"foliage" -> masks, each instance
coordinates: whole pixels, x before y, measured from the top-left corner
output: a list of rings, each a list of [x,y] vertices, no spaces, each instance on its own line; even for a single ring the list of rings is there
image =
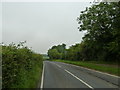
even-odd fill
[[[39,54],[34,53],[33,51],[28,48],[29,47],[24,46],[24,42],[22,42],[17,45],[16,45],[13,43],[12,43],[8,45],[2,45],[2,76],[3,74],[2,80],[3,78],[2,83],[2,87],[5,88],[33,88],[30,85],[36,82],[36,80],[34,76],[31,76],[31,75],[34,69],[34,71],[39,71],[36,69],[42,69],[42,56]],[[31,81],[31,79],[33,83],[27,82],[30,81]],[[34,88],[36,88],[35,85]]]
[[[49,60],[49,58],[47,54],[41,54],[44,60]]]
[[[68,50],[67,48],[66,59],[71,60],[80,60],[81,59],[80,55],[81,57],[80,52],[80,47],[79,49],[80,44],[75,44],[77,45],[72,45]]]
[[[61,44],[63,45],[54,46],[50,49],[48,51],[48,55],[50,58],[51,59],[60,59],[64,58],[65,54],[64,56],[65,52],[66,46],[65,44]]]
[[[109,3],[102,3],[94,5],[88,8],[86,8],[86,10],[81,12],[80,16],[77,18],[79,25],[80,23],[79,30],[82,31],[87,31],[86,35],[83,38],[83,42],[81,43],[84,43],[83,50],[83,55],[86,55],[86,60],[96,59],[97,60],[115,61],[117,62],[118,59],[120,55],[120,44],[119,46],[120,38],[120,25],[118,25],[120,22],[120,2],[113,2]]]
[[[120,60],[118,60],[120,56],[120,24],[120,2],[102,2],[98,4],[93,4],[90,8],[86,7],[86,10],[82,11],[81,12],[80,16],[77,19],[79,25],[78,29],[80,30],[78,31],[86,31],[86,33],[84,37],[81,39],[83,39],[81,43],[70,46],[70,48],[68,49],[63,49],[63,52],[60,52],[61,48],[59,51],[58,47],[61,45],[55,46],[53,46],[51,50],[50,48],[48,51],[48,55],[52,58],[50,59],[63,59],[72,60],[85,61],[89,61],[93,60],[98,61],[117,62],[116,63],[120,62]],[[55,49],[57,50],[52,50]],[[61,56],[62,58],[59,57]],[[56,56],[55,54],[56,52]],[[54,57],[55,56],[57,57]]]

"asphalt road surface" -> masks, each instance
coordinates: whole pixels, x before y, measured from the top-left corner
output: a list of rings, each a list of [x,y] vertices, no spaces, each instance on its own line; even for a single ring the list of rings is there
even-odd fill
[[[42,82],[41,88],[88,88],[92,89],[99,88],[118,88],[118,86],[104,80],[100,78],[85,72],[80,69],[79,67],[72,65],[59,62],[48,61],[44,61],[44,67],[43,71],[44,69],[42,80],[41,84]]]

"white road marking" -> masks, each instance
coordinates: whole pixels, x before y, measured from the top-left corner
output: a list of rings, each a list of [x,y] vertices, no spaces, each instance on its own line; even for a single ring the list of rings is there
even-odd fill
[[[120,78],[119,76],[117,76],[107,73],[98,71],[91,69],[90,69],[83,67],[79,67],[82,68],[89,70],[96,72],[103,74],[107,74],[106,75],[118,78]]]
[[[57,64],[56,65],[61,68],[61,66]]]
[[[41,90],[42,90],[43,86],[44,76],[44,71],[45,65],[43,61],[43,68],[41,81],[41,87],[40,85]]]
[[[68,70],[64,69],[65,71],[80,81],[87,86],[92,89],[94,89],[94,88],[79,78],[70,72]]]
[[[61,66],[55,63],[52,63],[58,66],[60,69],[61,67]]]
[[[118,78],[120,78],[119,76],[109,74],[109,73],[102,72],[95,70],[84,67],[71,64],[63,63],[61,64],[69,65],[77,67],[82,68],[96,72],[104,74]]]

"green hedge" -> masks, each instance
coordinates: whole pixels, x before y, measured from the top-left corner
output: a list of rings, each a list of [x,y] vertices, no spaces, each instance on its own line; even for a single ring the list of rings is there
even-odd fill
[[[42,62],[43,60],[41,55],[39,54],[34,53],[34,52],[27,47],[26,47],[22,44],[20,44],[16,45],[12,43],[13,44],[7,45],[9,46],[5,45],[2,45],[2,88],[36,88],[36,86],[38,82],[38,80],[42,71]]]

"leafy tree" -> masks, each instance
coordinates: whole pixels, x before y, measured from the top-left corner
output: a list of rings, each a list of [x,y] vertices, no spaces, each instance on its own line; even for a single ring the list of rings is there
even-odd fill
[[[117,25],[117,23],[120,23],[120,2],[112,2],[110,3],[105,3],[95,4],[88,8],[86,8],[86,10],[81,12],[80,16],[77,18],[79,25],[80,23],[79,30],[80,31],[87,31],[86,35],[83,37],[83,41],[86,47],[84,51],[88,50],[87,51],[87,55],[88,54],[86,57],[87,59],[91,57],[91,53],[92,55],[94,60],[95,58],[93,55],[94,53],[97,57],[96,58],[98,60],[110,60],[108,61],[115,59],[113,60],[117,60],[119,55],[119,53],[120,47],[119,49],[120,32],[119,27],[120,29],[120,25]]]
[[[65,56],[66,45],[64,44],[60,45],[54,46],[52,48],[48,50],[48,55],[50,58],[51,59],[63,59]]]
[[[48,50],[48,55],[50,58],[51,59],[60,59],[61,57],[61,53],[58,52],[57,49],[52,49]]]
[[[120,20],[120,2],[112,2],[110,3],[106,2],[102,2],[100,3],[94,4],[90,7],[88,8],[87,6],[86,10],[82,11],[80,15],[77,19],[79,25],[78,29],[80,30],[78,31],[87,31],[87,32],[83,38],[81,39],[83,39],[81,43],[73,45],[68,49],[65,48],[66,45],[64,44],[56,46],[54,46],[50,49],[48,51],[49,57],[50,55],[52,59],[55,52],[58,53],[59,53],[62,58],[59,57],[59,54],[57,57],[61,59],[76,60],[83,60],[81,61],[87,60],[91,61],[89,60],[105,61],[120,62],[118,59],[120,56],[120,29],[120,24],[119,26]],[[50,53],[53,49],[54,53]],[[55,49],[57,50],[54,50]]]
[[[67,51],[67,55],[66,56],[68,60],[80,60],[81,57],[80,52],[80,44],[75,44],[77,45],[72,45]]]

